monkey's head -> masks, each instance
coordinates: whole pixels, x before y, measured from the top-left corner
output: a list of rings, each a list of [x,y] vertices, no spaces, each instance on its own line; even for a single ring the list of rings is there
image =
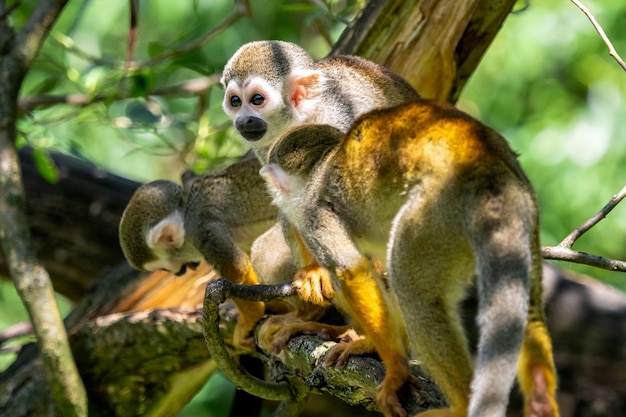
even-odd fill
[[[340,143],[345,134],[338,129],[329,125],[308,125],[297,127],[287,132],[273,143],[268,152],[268,163],[261,168],[260,175],[265,179],[269,192],[274,198],[273,203],[285,214],[289,217],[294,215],[300,196],[303,191],[316,166],[323,160],[326,155]]]
[[[300,47],[291,43],[279,41],[258,41],[243,45],[230,59],[225,66],[221,80],[225,90],[223,108],[227,115],[233,119],[235,128],[256,149],[267,147],[285,131],[291,127],[310,122],[312,115],[316,114],[317,98],[322,91],[323,75],[316,67],[315,61]]]
[[[158,180],[140,186],[136,191],[125,209],[120,222],[119,231],[120,245],[127,260],[135,268],[148,271],[165,270],[180,275],[186,272],[186,268],[195,268],[202,259],[201,255],[185,238],[184,211],[182,197],[182,187],[172,181]]]

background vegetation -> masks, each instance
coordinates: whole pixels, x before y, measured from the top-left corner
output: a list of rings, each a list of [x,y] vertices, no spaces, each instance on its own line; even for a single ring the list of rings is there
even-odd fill
[[[165,177],[174,179],[185,166],[202,172],[223,165],[245,151],[244,145],[235,135],[221,109],[222,90],[217,86],[195,96],[166,94],[143,99],[144,92],[219,73],[228,57],[244,42],[260,39],[283,39],[301,44],[318,58],[325,55],[359,2],[332,2],[327,8],[290,1],[274,2],[252,1],[253,17],[240,20],[192,53],[178,54],[178,50],[233,13],[233,0],[201,0],[173,3],[167,0],[140,2],[140,19],[133,59],[140,64],[135,68],[125,68],[129,17],[127,1],[91,0],[68,4],[23,85],[22,100],[45,95],[83,94],[94,104],[26,107],[19,121],[20,144],[33,146],[42,171],[54,182],[56,173],[45,154],[50,148],[80,156],[107,170],[141,181]],[[568,0],[520,1],[517,12],[510,16],[462,94],[457,105],[503,133],[521,155],[521,161],[537,189],[542,211],[542,239],[544,245],[553,245],[598,210],[626,183],[626,74],[609,56],[606,47],[585,16]],[[626,205],[622,205],[579,241],[574,248],[618,259],[626,259]],[[626,55],[626,3],[612,0],[586,1],[622,56]],[[0,328],[27,318],[9,281],[0,281]],[[561,266],[594,276],[626,291],[625,275],[568,264]],[[13,13],[12,19],[25,19],[27,10],[19,7],[23,14]],[[128,82],[119,83],[125,71],[133,74]],[[0,356],[0,365],[12,361],[11,355]],[[128,92],[129,98],[119,99],[121,92]]]

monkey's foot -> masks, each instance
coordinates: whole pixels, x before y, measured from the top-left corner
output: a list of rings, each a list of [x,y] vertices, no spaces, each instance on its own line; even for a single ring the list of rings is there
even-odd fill
[[[548,387],[547,377],[539,366],[530,373],[534,383],[532,390],[528,399],[527,407],[528,417],[558,417],[559,415],[556,404],[556,402]]]
[[[303,321],[296,312],[280,315],[271,317],[265,321],[259,330],[259,344],[264,350],[279,354],[285,347],[291,338],[300,335],[314,335],[326,340],[336,340],[340,338],[349,330],[350,326],[339,326],[326,324],[310,321]]]
[[[253,332],[255,325],[263,318],[265,309],[263,302],[253,302],[238,300],[233,300],[239,312],[239,315],[233,336],[233,343],[235,347],[247,350],[253,350],[255,347],[255,342]]]
[[[422,385],[415,377],[411,375],[407,359],[402,356],[398,356],[395,360],[391,361],[385,362],[386,372],[384,379],[377,389],[376,401],[382,413],[388,417],[406,417],[407,413],[399,400],[397,393],[404,383],[408,382],[412,388],[421,389]]]
[[[347,362],[350,356],[357,355],[366,355],[376,353],[376,349],[370,339],[356,334],[353,329],[348,329],[342,334],[338,336],[341,342],[332,347],[327,353],[324,362],[325,367],[334,365],[339,368],[344,366]]]
[[[312,303],[316,305],[324,306],[328,306],[334,297],[335,292],[332,283],[330,273],[325,269],[316,263],[312,263],[300,269],[296,274],[293,281],[293,285],[297,290],[300,296],[304,301]]]

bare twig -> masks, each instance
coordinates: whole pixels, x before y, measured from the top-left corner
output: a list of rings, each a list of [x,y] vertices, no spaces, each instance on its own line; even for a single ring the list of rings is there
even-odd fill
[[[20,322],[8,327],[4,329],[0,332],[0,346],[4,343],[8,341],[13,339],[31,334],[33,330],[30,322]]]
[[[572,250],[571,248],[576,241],[585,233],[607,216],[610,211],[626,197],[626,186],[615,195],[611,199],[601,210],[570,233],[556,246],[543,248],[543,257],[546,259],[567,261],[577,263],[584,264],[608,270],[626,272],[626,262],[607,258],[583,252]]]
[[[607,216],[610,211],[626,197],[626,185],[617,194],[613,196],[609,202],[596,214],[574,230],[567,236],[563,240],[559,245],[560,247],[571,248],[577,239],[578,239],[586,232]]]
[[[601,26],[592,14],[580,1],[576,0],[571,0],[588,18],[608,48],[609,49],[609,53],[626,72],[626,64],[617,52]]]
[[[20,56],[24,68],[28,68],[36,56],[44,40],[55,21],[58,15],[65,5],[68,0],[48,0],[44,1],[40,1],[37,7],[33,10],[24,26],[18,33],[16,38],[15,47],[13,52]]]
[[[111,95],[104,94],[93,96],[82,94],[52,95],[36,95],[23,97],[19,100],[18,105],[21,111],[26,112],[39,108],[44,108],[59,104],[64,104],[76,106],[84,106],[105,101],[126,99],[132,97],[128,92],[118,91]],[[212,87],[219,84],[219,73],[214,75],[192,79],[176,85],[155,89],[148,94],[151,96],[165,96],[181,94],[202,94]]]
[[[10,5],[0,13],[0,20],[4,20],[12,11],[18,8],[21,4],[22,3],[18,1]]]
[[[564,261],[587,265],[612,271],[626,272],[626,262],[607,258],[591,254],[570,249],[570,248],[558,246],[554,246],[550,247],[544,247],[542,250],[543,259]]]

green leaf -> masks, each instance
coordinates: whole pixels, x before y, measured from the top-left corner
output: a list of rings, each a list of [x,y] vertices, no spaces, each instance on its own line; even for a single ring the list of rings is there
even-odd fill
[[[54,184],[58,182],[59,178],[59,174],[56,166],[54,162],[48,153],[39,148],[34,148],[33,158],[36,166],[40,174],[49,182]]]
[[[131,84],[130,87],[130,92],[132,97],[144,97],[149,94],[152,89],[153,89],[156,82],[154,75],[151,71],[144,70],[131,76],[130,77]]]
[[[148,44],[148,46],[147,50],[150,57],[153,58],[162,55],[165,49],[165,47],[162,43],[154,41]]]

